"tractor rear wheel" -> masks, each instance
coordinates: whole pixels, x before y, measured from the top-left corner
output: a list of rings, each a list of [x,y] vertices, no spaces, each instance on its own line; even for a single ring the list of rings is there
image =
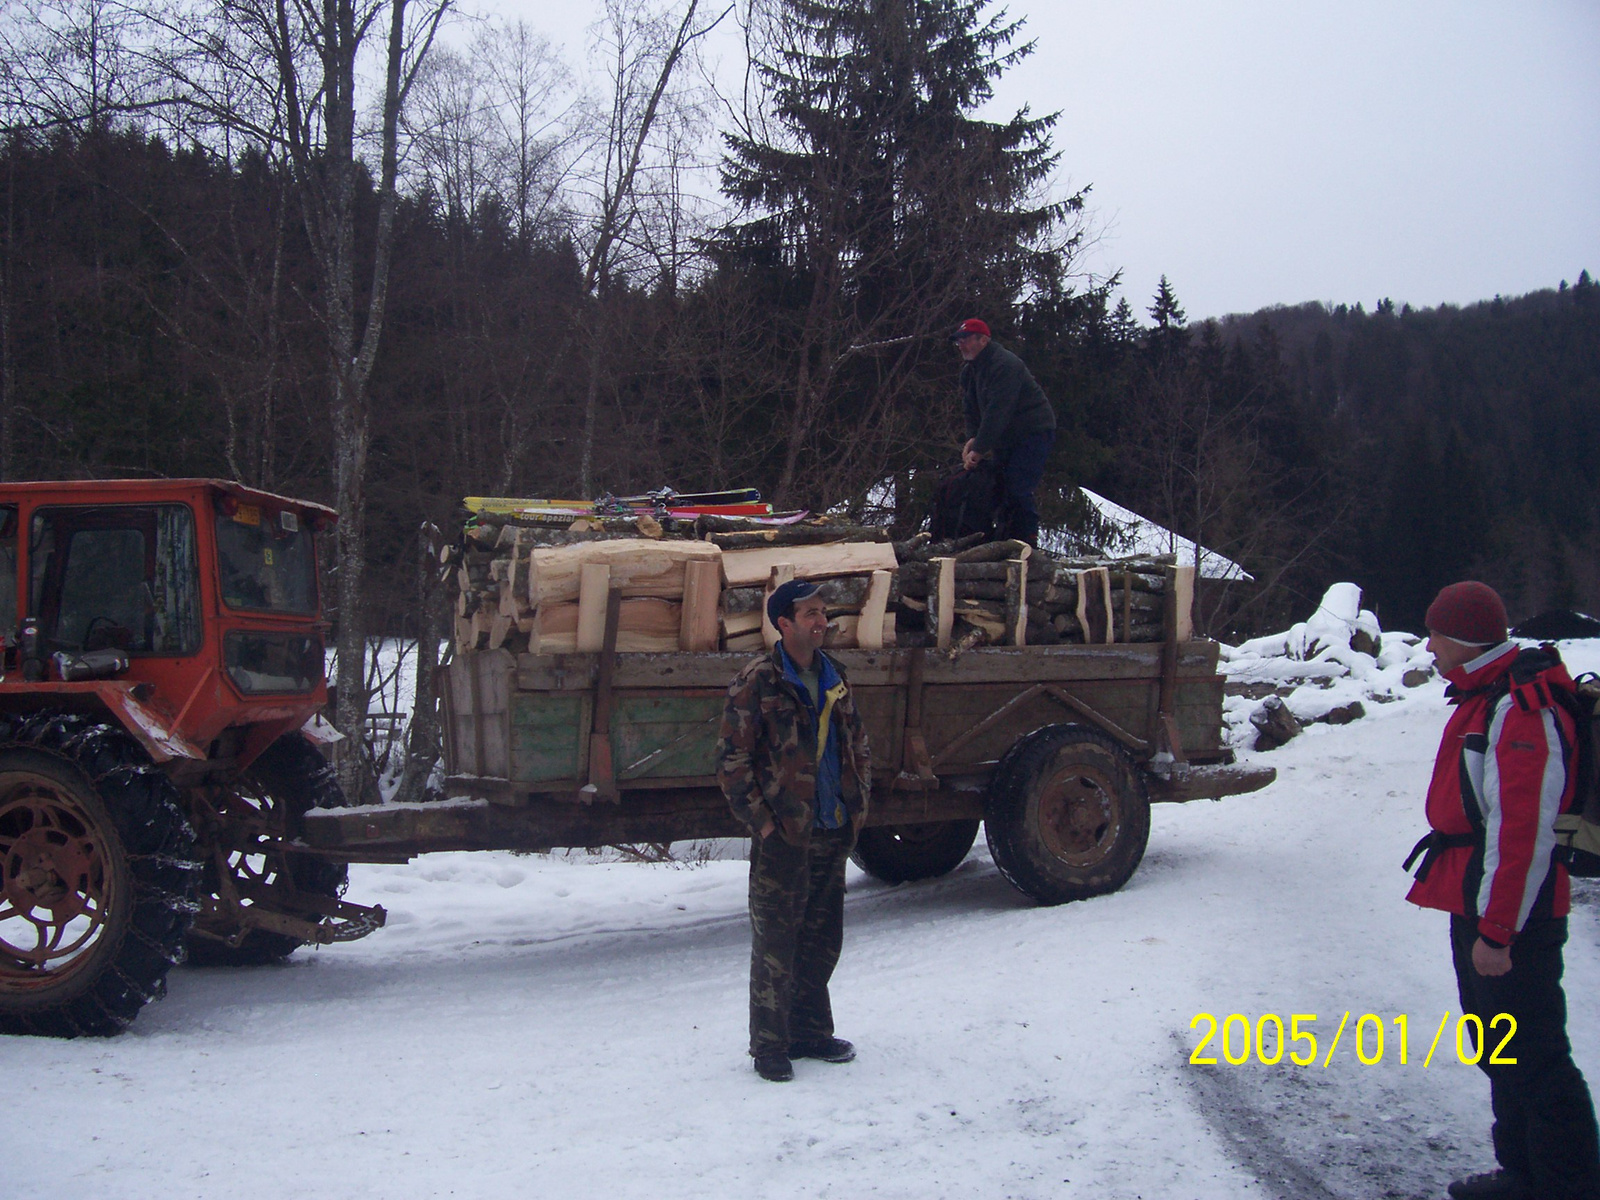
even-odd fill
[[[985,832],[995,865],[1014,886],[1041,904],[1057,904],[1116,891],[1131,877],[1142,858],[1149,837],[1149,800],[1141,771],[1118,744],[1100,731],[1076,725],[1049,725],[1019,740],[996,767],[986,802]]]
[[[78,715],[47,713],[0,725],[0,1033],[69,1037],[114,1034],[127,1026],[146,1003],[164,993],[167,971],[184,957],[184,934],[193,918],[199,864],[193,861],[195,835],[181,812],[175,788],[122,729]]]
[[[979,820],[966,819],[916,824],[867,827],[861,831],[852,859],[862,870],[885,883],[896,884],[941,876],[955,869],[965,858],[976,838]]]
[[[219,895],[220,870],[215,854],[222,854],[234,888],[247,900],[270,905],[273,910],[315,922],[323,915],[304,903],[304,897],[339,899],[349,878],[347,865],[284,849],[284,844],[298,835],[303,816],[312,807],[343,807],[346,803],[334,771],[313,746],[297,733],[283,737],[268,748],[216,802],[223,823],[219,849],[205,866],[202,912],[188,938],[188,961],[197,966],[257,965],[282,960],[305,942],[289,935],[242,924]]]

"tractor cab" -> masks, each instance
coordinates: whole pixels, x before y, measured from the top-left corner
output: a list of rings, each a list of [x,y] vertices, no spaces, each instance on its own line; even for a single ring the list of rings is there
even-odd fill
[[[0,486],[0,630],[5,636],[4,682],[0,682],[0,706],[36,702],[110,705],[159,763],[172,759],[247,761],[283,733],[302,725],[327,702],[315,535],[336,519],[328,508],[214,480],[18,483]]]

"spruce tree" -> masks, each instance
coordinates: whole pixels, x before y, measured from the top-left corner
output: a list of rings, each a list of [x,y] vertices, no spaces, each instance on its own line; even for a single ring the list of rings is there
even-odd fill
[[[770,483],[779,503],[831,501],[882,476],[885,466],[916,460],[918,442],[958,440],[950,350],[935,338],[961,318],[978,314],[1003,329],[1019,297],[1033,285],[1055,286],[1077,241],[1073,218],[1083,207],[1083,192],[1052,202],[1041,195],[1057,157],[1049,144],[1055,114],[1035,118],[1025,108],[1003,123],[976,117],[1000,75],[1033,49],[1017,41],[1021,25],[973,0],[775,0],[770,51],[756,66],[766,91],[768,121],[727,138],[722,183],[738,214],[711,244],[721,286],[744,288],[751,322],[746,341],[757,359],[742,386],[763,388],[775,446]],[[942,400],[946,412],[932,428],[927,409]]]

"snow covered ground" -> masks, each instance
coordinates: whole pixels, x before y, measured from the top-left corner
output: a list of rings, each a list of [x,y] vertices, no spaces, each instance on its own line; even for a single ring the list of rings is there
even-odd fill
[[[389,907],[390,926],[360,943],[298,953],[278,968],[173,971],[169,995],[113,1041],[0,1040],[10,1113],[0,1137],[0,1195],[73,1198],[418,1197],[904,1197],[1312,1198],[1437,1196],[1456,1173],[1489,1166],[1487,1084],[1455,1059],[1449,1034],[1425,1069],[1427,1042],[1454,998],[1443,916],[1408,907],[1399,863],[1423,827],[1420,800],[1444,712],[1437,680],[1345,727],[1318,725],[1267,756],[1281,777],[1260,794],[1155,810],[1148,855],[1120,894],[1046,910],[1030,906],[1001,879],[981,846],[947,878],[892,889],[851,870],[846,949],[833,987],[840,1033],[858,1042],[860,1059],[842,1067],[802,1061],[793,1084],[762,1083],[744,1055],[747,936],[742,862],[650,866],[504,854],[450,854],[352,870],[351,898]],[[1194,1014],[1315,1013],[1322,1052],[1346,1009],[1353,1014],[1330,1066],[1190,1065]],[[1577,1060],[1594,1082],[1600,1073],[1600,889],[1582,887],[1567,958]],[[1354,1054],[1354,1023],[1365,1012],[1381,1016],[1389,1039],[1381,1063],[1363,1066]],[[1410,1017],[1409,1063],[1399,1063],[1394,1016]]]

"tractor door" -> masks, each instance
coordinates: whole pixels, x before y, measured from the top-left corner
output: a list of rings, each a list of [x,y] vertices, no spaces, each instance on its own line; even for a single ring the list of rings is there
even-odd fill
[[[34,511],[29,536],[30,612],[38,621],[45,652],[119,649],[132,655],[181,656],[195,654],[201,647],[200,601],[194,517],[185,504],[51,506]]]

